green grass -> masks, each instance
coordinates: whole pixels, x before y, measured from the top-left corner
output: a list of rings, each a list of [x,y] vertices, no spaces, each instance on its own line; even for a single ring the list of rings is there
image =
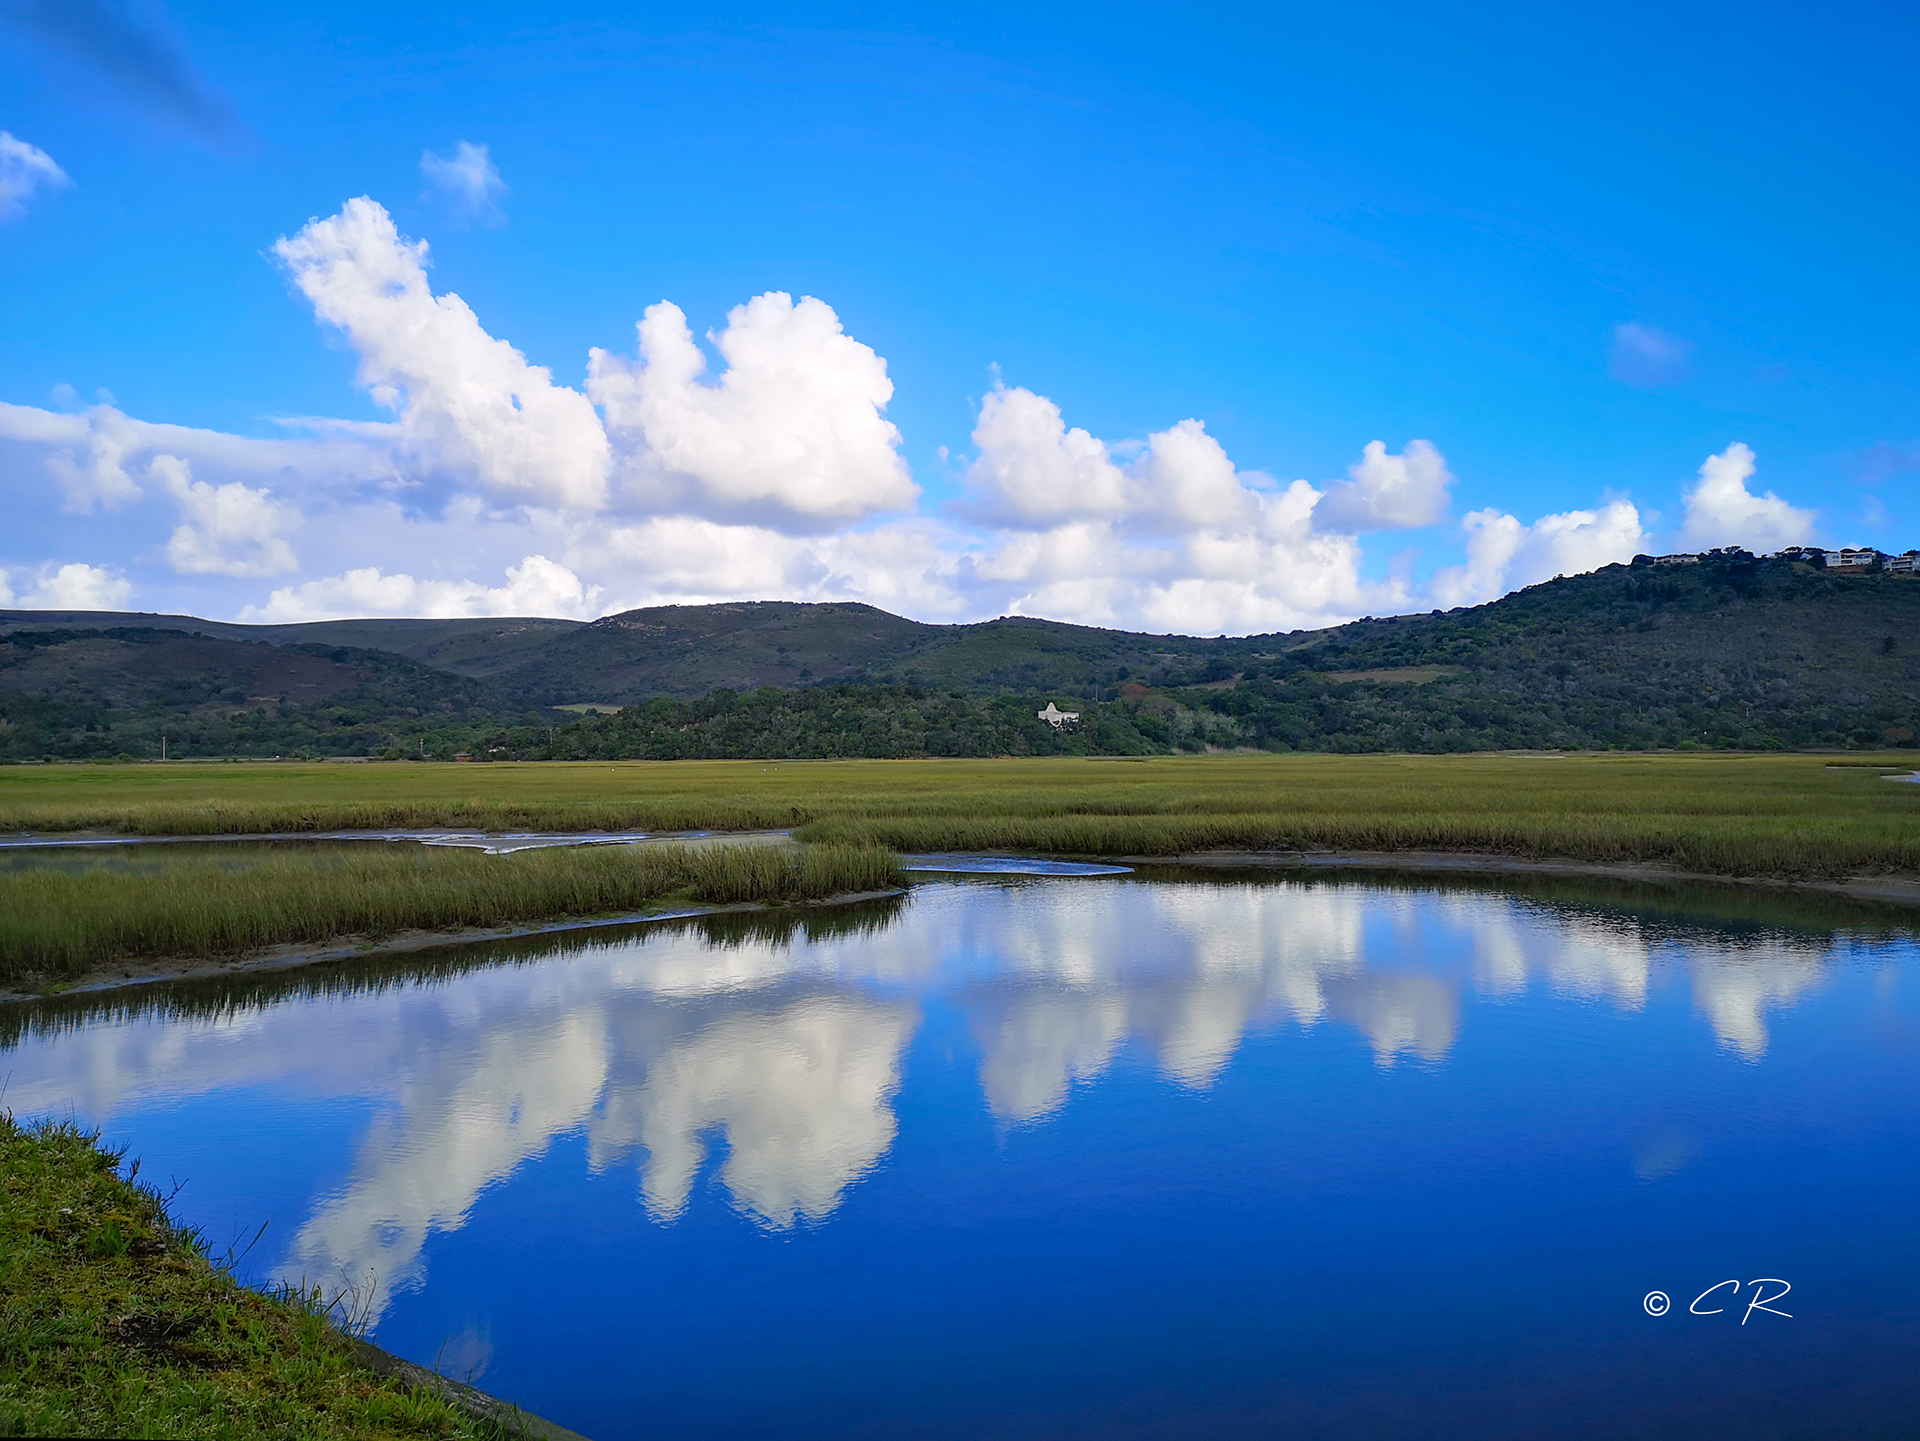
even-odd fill
[[[527,851],[503,857],[427,847],[358,847],[279,854],[264,849],[241,860],[190,859],[138,873],[27,871],[0,876],[0,982],[41,984],[97,966],[138,958],[231,956],[274,945],[381,936],[407,930],[498,926],[559,918],[630,914],[669,900],[786,903],[896,887],[904,882],[895,856],[871,846],[829,844],[803,847],[600,847]]]
[[[159,1195],[137,1183],[91,1134],[61,1123],[22,1127],[0,1112],[0,1435],[208,1438],[473,1438],[496,1432],[439,1399],[356,1367],[348,1341],[316,1297],[250,1292],[210,1260],[201,1238],[174,1225]]]
[[[1090,759],[405,765],[46,766],[0,768],[0,830],[94,829],[149,834],[443,825],[498,829],[797,827],[800,837],[916,850],[1005,849],[1060,853],[1165,855],[1215,847],[1383,851],[1438,850],[1612,862],[1651,861],[1701,873],[1797,877],[1920,872],[1920,786],[1888,785],[1865,767],[1832,768],[1824,756],[1596,754],[1554,759],[1488,754],[1465,756],[1228,755],[1119,761]],[[1920,756],[1887,755],[1887,766],[1920,765]]]
[[[373,950],[344,957],[325,965],[225,971],[210,976],[99,990],[67,990],[48,994],[27,1005],[0,1005],[0,1051],[13,1049],[32,1036],[56,1037],[87,1026],[124,1024],[152,1017],[193,1021],[220,1021],[292,998],[343,998],[435,984],[481,970],[545,964],[561,953],[584,954],[631,945],[639,925],[610,924],[571,932],[562,940],[551,933],[506,935],[406,952]],[[707,947],[720,951],[747,944],[782,946],[879,935],[895,923],[909,900],[899,891],[849,905],[713,911],[661,919],[645,924],[651,937],[675,933],[698,936]]]

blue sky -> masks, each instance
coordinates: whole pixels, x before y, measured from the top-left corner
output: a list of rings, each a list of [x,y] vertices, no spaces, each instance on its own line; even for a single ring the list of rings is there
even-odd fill
[[[1154,629],[1258,631],[1466,601],[1647,549],[1726,543],[1920,544],[1916,132],[1910,82],[1920,24],[1910,7],[1335,7],[1113,12],[1106,8],[595,10],[532,26],[524,7],[248,7],[0,0],[0,422],[0,600],[268,616],[537,610],[582,615],[666,600],[859,598],[932,620],[1021,612]],[[639,350],[634,324],[665,299],[698,348],[704,374]],[[552,376],[545,384],[495,363],[502,344]],[[588,386],[589,348],[629,357]]]

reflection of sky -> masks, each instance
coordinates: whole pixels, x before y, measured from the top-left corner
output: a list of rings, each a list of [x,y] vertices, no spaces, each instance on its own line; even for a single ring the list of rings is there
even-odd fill
[[[1630,917],[1461,892],[1414,893],[1347,885],[1163,883],[1098,879],[928,885],[882,930],[791,943],[759,936],[715,944],[697,927],[666,928],[593,949],[559,937],[550,963],[492,968],[384,991],[287,998],[206,1018],[109,1020],[23,1041],[9,1058],[7,1102],[20,1114],[71,1112],[102,1125],[155,1106],[182,1109],[228,1094],[340,1099],[368,1110],[352,1154],[279,1245],[278,1276],[370,1285],[374,1315],[424,1279],[433,1237],[465,1227],[480,1196],[574,1135],[584,1139],[592,1172],[634,1166],[639,1204],[661,1225],[684,1218],[708,1170],[734,1209],[773,1232],[827,1220],[898,1142],[895,1098],[924,1009],[934,997],[964,1014],[986,1111],[1001,1126],[1040,1122],[1133,1055],[1172,1086],[1198,1092],[1216,1087],[1250,1034],[1329,1027],[1354,1037],[1374,1067],[1444,1062],[1463,1042],[1465,1000],[1503,1001],[1530,990],[1631,1015],[1644,1008],[1663,964],[1690,983],[1694,1006],[1723,1048],[1758,1063],[1771,1046],[1766,1017],[1822,985],[1837,941],[1663,930]],[[1662,1132],[1638,1144],[1642,1175],[1665,1174],[1683,1164],[1693,1142]]]
[[[827,1216],[845,1188],[880,1159],[894,1139],[896,1123],[888,1103],[899,1079],[899,1060],[917,1019],[910,1005],[850,997],[811,997],[768,1010],[729,1015],[675,1042],[653,1060],[637,1087],[613,1089],[589,1127],[592,1164],[600,1169],[637,1145],[646,1151],[642,1188],[649,1211],[667,1221],[684,1211],[707,1150],[701,1137],[716,1129],[725,1135],[729,1154],[718,1176],[738,1205],[778,1228]]]

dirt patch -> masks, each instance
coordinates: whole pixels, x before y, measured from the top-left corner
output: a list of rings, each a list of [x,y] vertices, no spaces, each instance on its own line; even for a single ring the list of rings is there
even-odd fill
[[[1467,674],[1464,667],[1439,665],[1441,666],[1413,666],[1344,671],[1319,672],[1322,679],[1339,683],[1424,684],[1448,677]]]
[[[208,1318],[197,1314],[171,1316],[135,1312],[111,1318],[105,1325],[107,1339],[177,1365],[203,1368],[217,1364],[220,1358],[208,1347],[194,1344],[194,1340],[206,1327]]]

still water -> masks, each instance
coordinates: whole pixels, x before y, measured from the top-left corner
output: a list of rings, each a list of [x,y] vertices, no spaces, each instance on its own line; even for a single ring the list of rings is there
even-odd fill
[[[1920,949],[1897,924],[1713,894],[1133,876],[999,876],[923,879],[904,900],[812,913],[804,923],[737,917],[465,948],[430,957],[0,1011],[4,1104],[102,1126],[221,1248],[267,1229],[239,1267],[246,1279],[351,1285],[381,1344],[604,1441],[622,1437],[1912,1437],[1920,1419]]]

